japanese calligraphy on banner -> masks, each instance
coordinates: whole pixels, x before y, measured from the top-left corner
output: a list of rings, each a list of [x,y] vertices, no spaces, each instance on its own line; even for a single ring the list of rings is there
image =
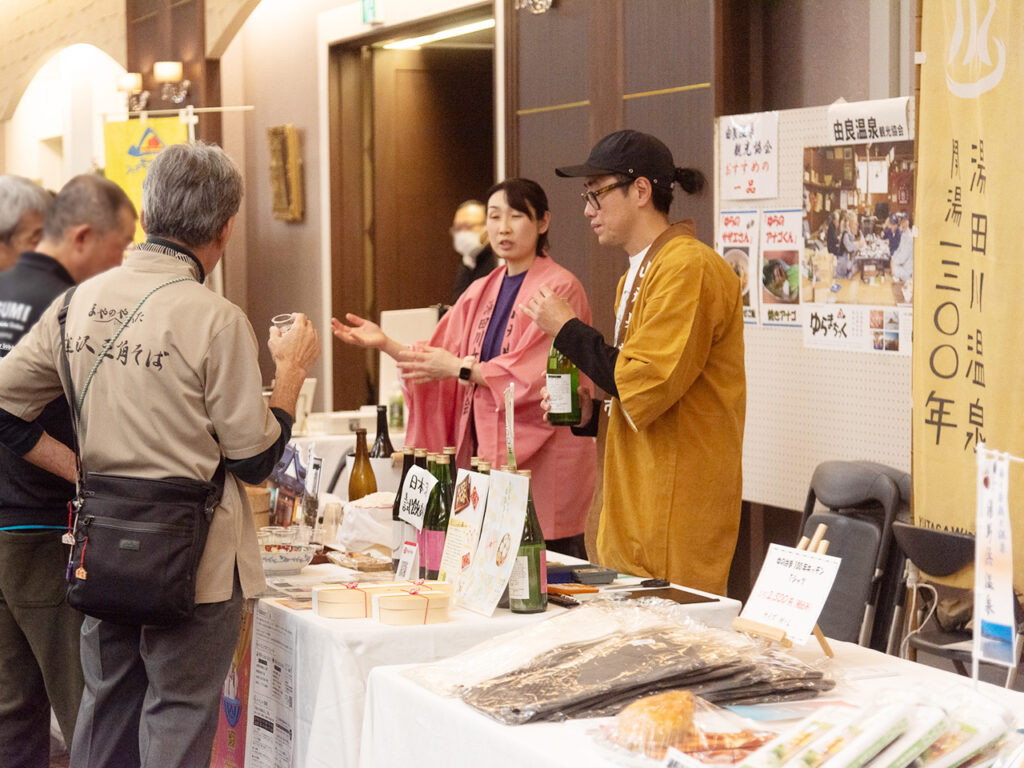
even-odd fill
[[[750,291],[751,277],[758,274],[758,226],[761,212],[755,210],[746,211],[723,211],[719,218],[717,250],[740,278],[743,298],[743,318],[745,323],[757,323],[758,290]]]
[[[909,96],[889,99],[848,103],[839,101],[829,107],[828,118],[835,144],[859,144],[867,142],[903,140],[912,138],[910,127],[909,110],[910,103]]]
[[[759,295],[761,324],[795,326],[799,324],[800,272],[800,255],[803,249],[802,224],[802,210],[775,210],[762,212],[760,231],[760,290]]]
[[[975,528],[975,448],[982,441],[1001,451],[1024,456],[1024,435],[1019,414],[1024,413],[1024,326],[1018,316],[1024,276],[1024,259],[1020,259],[1020,140],[1014,127],[1020,123],[1019,96],[1024,89],[1024,4],[1002,0],[977,6],[951,0],[927,2],[922,18],[921,117],[917,211],[921,233],[917,248],[913,365],[913,470],[915,519],[919,525],[972,532]],[[1015,585],[1024,589],[1024,547],[1014,553]],[[1024,542],[1024,517],[1019,508],[1011,516],[1014,539]],[[1019,463],[1009,470],[1021,483]]]
[[[974,653],[976,658],[1007,666],[1016,665],[1016,624],[1014,608],[1012,546],[1009,506],[1009,476],[1010,458],[985,449],[983,445],[979,445],[977,452],[977,491],[974,602]]]
[[[107,122],[104,127],[105,163],[105,176],[122,187],[135,206],[137,211],[141,210],[142,198],[142,185],[149,165],[159,152],[169,145],[184,143],[187,139],[187,125],[177,117],[168,117],[114,122]],[[145,239],[140,226],[137,227],[135,240],[140,241]]]
[[[757,199],[772,199],[778,196],[778,112],[761,113],[723,117],[719,122],[720,138],[720,157],[721,199],[728,200]]]

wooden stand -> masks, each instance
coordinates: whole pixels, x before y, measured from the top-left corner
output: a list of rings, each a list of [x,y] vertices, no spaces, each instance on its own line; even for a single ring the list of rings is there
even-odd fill
[[[733,630],[765,638],[771,642],[775,642],[787,648],[792,647],[792,641],[787,638],[785,631],[759,622],[737,616],[732,623]],[[830,542],[823,539],[828,527],[821,523],[817,528],[812,538],[802,537],[795,549],[811,551],[820,554],[826,554]],[[813,628],[813,635],[826,655],[830,658],[834,658],[834,653],[820,628],[816,623]]]

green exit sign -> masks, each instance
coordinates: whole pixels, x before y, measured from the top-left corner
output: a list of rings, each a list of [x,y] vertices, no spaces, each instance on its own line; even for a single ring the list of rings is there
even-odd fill
[[[362,0],[362,19],[364,24],[372,24],[377,21],[376,8],[376,0]]]

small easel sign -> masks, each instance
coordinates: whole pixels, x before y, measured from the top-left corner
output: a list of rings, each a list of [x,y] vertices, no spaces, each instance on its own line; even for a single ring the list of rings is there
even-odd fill
[[[733,622],[733,628],[739,631],[760,636],[789,648],[794,642],[802,646],[813,633],[826,655],[830,657],[834,654],[816,622],[829,595],[841,560],[826,554],[828,543],[824,538],[827,528],[820,524],[811,540],[804,536],[796,548],[772,544],[751,594],[740,615]]]

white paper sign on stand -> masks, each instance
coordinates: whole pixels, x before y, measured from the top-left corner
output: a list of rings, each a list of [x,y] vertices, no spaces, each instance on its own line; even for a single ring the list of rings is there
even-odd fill
[[[489,476],[459,468],[457,475],[451,515],[447,531],[438,577],[442,581],[458,583],[460,576],[469,569],[479,538],[488,494]]]
[[[771,544],[751,594],[740,615],[743,619],[783,631],[788,640],[803,646],[811,635],[830,592],[841,560],[836,557],[775,544]]]

